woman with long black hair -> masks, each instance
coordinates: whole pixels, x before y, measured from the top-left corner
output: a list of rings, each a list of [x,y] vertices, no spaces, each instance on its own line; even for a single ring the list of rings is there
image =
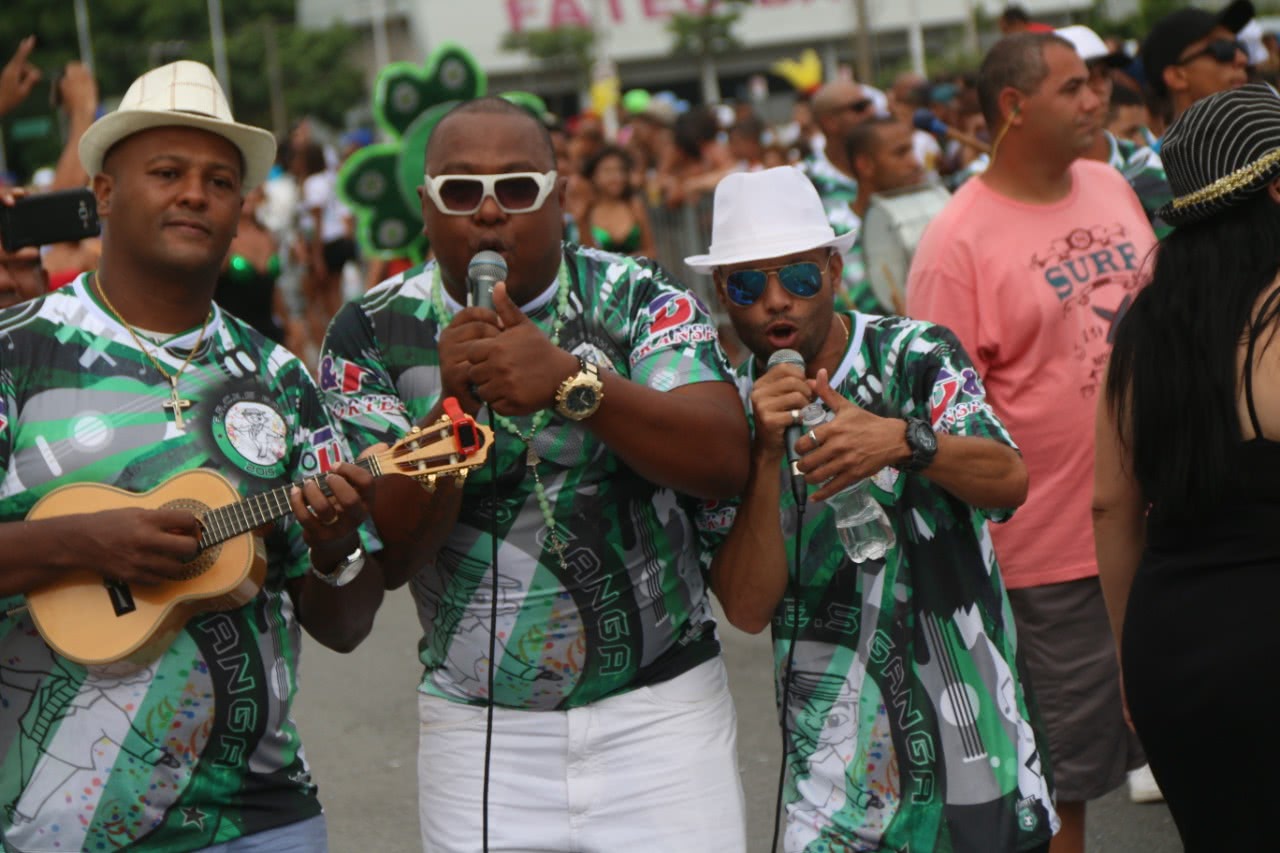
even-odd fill
[[[1280,789],[1280,730],[1275,721],[1280,693],[1280,341],[1280,98],[1270,86],[1255,84],[1200,100],[1173,124],[1163,140],[1162,156],[1175,199],[1159,212],[1176,229],[1156,251],[1153,276],[1119,323],[1097,426],[1094,515],[1100,577],[1121,656],[1129,713],[1188,852],[1275,849],[1274,809]]]

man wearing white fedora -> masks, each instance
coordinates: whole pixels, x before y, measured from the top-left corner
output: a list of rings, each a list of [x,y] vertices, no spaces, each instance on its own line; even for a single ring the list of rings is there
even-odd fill
[[[737,371],[753,435],[751,480],[741,500],[706,505],[700,519],[712,585],[733,625],[755,633],[772,624],[786,748],[786,850],[792,853],[834,849],[996,851],[1044,850],[1056,826],[1042,743],[1018,669],[1015,637],[986,522],[1006,520],[1026,496],[1026,468],[1005,429],[986,403],[981,382],[954,336],[943,327],[902,318],[835,312],[833,284],[840,279],[842,253],[853,235],[835,236],[816,192],[799,171],[786,167],[726,177],[716,189],[710,252],[685,259],[694,270],[712,273],[720,301],[752,356]],[[869,477],[866,487],[890,520],[894,540],[881,557],[854,562],[841,545],[829,497]],[[793,442],[801,484],[787,465],[787,431],[803,422],[804,435]],[[791,362],[766,367],[781,349],[792,350]]]
[[[366,470],[340,460],[344,446],[302,364],[291,355],[212,303],[216,279],[239,218],[243,194],[263,180],[274,158],[275,142],[268,132],[235,122],[213,73],[200,63],[179,62],[146,72],[131,85],[118,110],[96,121],[81,138],[80,157],[92,179],[102,226],[101,266],[59,290],[0,313],[0,622],[0,847],[23,851],[126,849],[313,852],[327,849],[324,820],[289,710],[296,689],[300,626],[331,648],[350,649],[367,633],[384,585],[378,560],[364,558],[358,531],[372,479]],[[194,615],[168,638],[162,628],[147,659],[83,665],[61,655],[54,624],[36,623],[23,606],[26,594],[54,583],[91,590],[102,577],[102,604],[123,620],[166,581],[189,577],[196,553],[217,555],[224,546],[199,547],[215,522],[196,517],[204,498],[197,491],[155,510],[125,498],[89,502],[83,512],[24,521],[33,504],[59,486],[101,484],[132,493],[149,491],[188,468],[214,471],[242,498],[274,490],[284,518],[271,524],[256,505],[238,504],[246,524],[257,522],[266,578],[242,607]],[[70,622],[98,600],[86,595],[71,609]],[[329,459],[328,496],[319,487]]]

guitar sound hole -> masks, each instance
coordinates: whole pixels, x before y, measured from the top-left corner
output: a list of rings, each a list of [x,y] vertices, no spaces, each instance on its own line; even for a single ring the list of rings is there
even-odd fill
[[[200,551],[194,559],[185,563],[185,569],[178,579],[187,580],[198,577],[214,565],[221,553],[222,542],[211,547]],[[210,508],[206,505],[193,499],[179,499],[165,504],[162,508],[181,510],[189,512],[201,518]]]

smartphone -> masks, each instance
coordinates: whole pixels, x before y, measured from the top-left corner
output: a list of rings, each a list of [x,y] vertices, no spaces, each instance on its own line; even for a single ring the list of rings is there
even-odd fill
[[[12,207],[0,206],[0,240],[5,250],[12,252],[24,247],[76,241],[98,235],[100,231],[96,199],[89,189],[75,189],[31,195],[16,200]]]

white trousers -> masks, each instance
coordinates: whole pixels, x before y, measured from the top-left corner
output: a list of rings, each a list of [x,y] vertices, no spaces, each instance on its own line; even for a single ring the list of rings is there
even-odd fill
[[[744,800],[736,754],[736,717],[722,660],[717,657],[675,678],[567,711],[529,711],[495,708],[489,795],[489,849],[495,853],[550,851],[560,853],[742,853],[746,850]],[[418,763],[420,822],[425,853],[476,853],[482,849],[482,800],[487,710],[419,693],[420,738]]]

